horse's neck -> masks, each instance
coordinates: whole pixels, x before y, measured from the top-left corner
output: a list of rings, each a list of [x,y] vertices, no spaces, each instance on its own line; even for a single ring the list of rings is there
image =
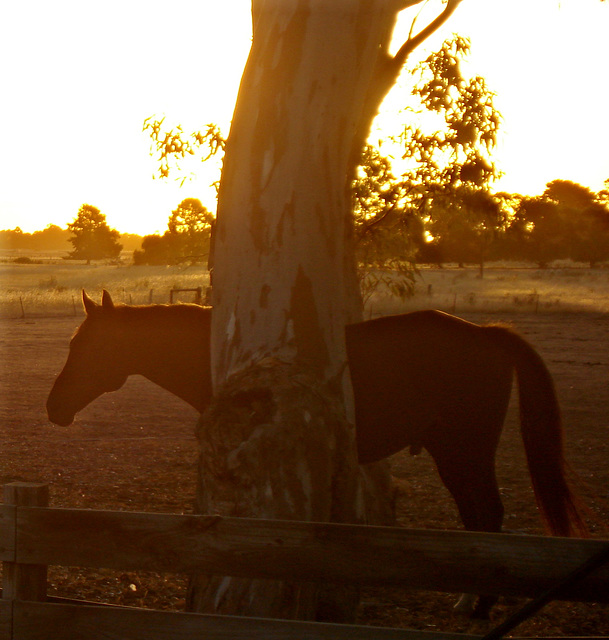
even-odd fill
[[[211,397],[211,388],[209,354],[209,337],[206,333],[207,325],[198,323],[180,322],[183,318],[162,317],[153,317],[146,324],[144,329],[139,329],[134,325],[132,339],[135,352],[130,369],[132,373],[139,374],[184,400],[198,410],[203,412]]]

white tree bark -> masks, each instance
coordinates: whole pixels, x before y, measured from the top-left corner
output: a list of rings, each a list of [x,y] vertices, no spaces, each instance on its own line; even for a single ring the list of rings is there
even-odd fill
[[[269,355],[282,361],[306,363],[326,380],[341,374],[344,365],[343,326],[361,318],[361,306],[350,242],[350,208],[349,187],[354,167],[354,138],[364,111],[368,89],[381,54],[381,43],[389,38],[395,17],[386,0],[261,0],[254,3],[254,41],[241,86],[227,147],[220,194],[214,258],[214,309],[212,346],[213,376],[217,386],[235,372]]]

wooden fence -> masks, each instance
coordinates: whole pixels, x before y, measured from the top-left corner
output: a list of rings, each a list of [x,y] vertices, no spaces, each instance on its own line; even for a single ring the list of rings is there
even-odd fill
[[[494,594],[534,598],[574,572],[591,557],[607,551],[609,541],[362,526],[322,523],[49,508],[47,486],[17,483],[4,486],[4,504],[0,508],[0,551],[3,564],[3,594],[0,603],[0,640],[92,640],[103,639],[140,640],[223,640],[288,639],[311,640],[420,640],[424,639],[465,640],[474,636],[383,628],[158,611],[101,605],[49,602],[46,597],[47,565],[72,566],[193,574],[198,573],[333,583],[397,585],[414,589]],[[609,603],[609,566],[603,565],[571,585],[564,583],[556,599]]]

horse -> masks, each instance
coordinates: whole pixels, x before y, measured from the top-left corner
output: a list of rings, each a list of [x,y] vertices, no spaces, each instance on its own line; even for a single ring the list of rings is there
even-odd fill
[[[346,326],[345,335],[348,363],[354,395],[356,435],[359,463],[370,464],[408,447],[413,455],[425,448],[433,458],[441,478],[456,503],[463,524],[467,530],[499,532],[502,526],[503,508],[495,473],[495,456],[512,389],[512,379],[515,371],[519,392],[521,431],[538,509],[548,533],[562,536],[585,535],[586,527],[566,477],[560,409],[551,376],[539,353],[523,338],[508,327],[496,325],[481,326],[433,309],[380,318]],[[119,389],[130,375],[140,374],[181,398],[202,413],[213,396],[210,366],[211,308],[192,304],[132,306],[114,303],[105,289],[99,305],[82,292],[86,317],[71,339],[68,358],[47,399],[48,419],[61,426],[72,424],[75,414],[103,393]]]
[[[542,358],[530,344],[511,328],[501,325],[478,325],[435,309],[383,317],[347,326],[345,330],[348,360],[353,390],[359,462],[363,464],[380,460],[409,446],[413,455],[425,448],[433,458],[442,481],[453,497],[465,528],[469,530],[501,532],[504,512],[495,474],[495,457],[511,394],[514,372],[518,383],[521,433],[536,501],[546,532],[561,536],[586,536],[587,528],[580,513],[579,503],[567,480],[560,409],[552,378]]]
[[[130,375],[140,374],[185,401],[200,412],[205,410],[212,398],[209,342],[211,323],[211,308],[193,304],[132,306],[114,303],[109,293],[103,290],[101,305],[91,300],[83,290],[82,297],[86,317],[71,338],[68,359],[56,379],[47,400],[46,408],[49,419],[59,426],[69,426],[73,421],[76,414],[101,395],[120,389]]]

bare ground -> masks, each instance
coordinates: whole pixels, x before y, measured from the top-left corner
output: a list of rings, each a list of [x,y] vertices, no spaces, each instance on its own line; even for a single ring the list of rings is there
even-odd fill
[[[191,513],[194,499],[197,448],[194,436],[195,412],[190,407],[142,378],[131,378],[121,391],[100,398],[79,415],[74,425],[64,429],[48,423],[44,405],[53,380],[65,361],[70,336],[80,319],[62,317],[0,322],[0,439],[0,479],[3,483],[19,480],[50,483],[52,504],[57,506],[182,513]],[[564,415],[568,458],[582,481],[583,493],[594,515],[591,524],[595,536],[609,538],[603,523],[609,523],[609,390],[609,315],[592,313],[508,314],[460,314],[474,321],[508,321],[538,348],[554,376]],[[452,614],[453,596],[449,594],[410,592],[398,589],[365,590],[359,616],[362,623],[417,628],[432,631],[482,633],[523,603],[501,600],[493,612],[493,622],[473,622]],[[50,572],[51,592],[56,595],[159,608],[183,608],[187,580],[180,576],[52,568]],[[391,461],[398,493],[399,524],[410,527],[459,528],[456,510],[426,453],[413,458],[403,451]],[[506,528],[525,533],[541,533],[519,436],[514,398],[498,455],[498,472],[506,509]],[[517,629],[517,636],[609,635],[609,606],[555,602]]]

